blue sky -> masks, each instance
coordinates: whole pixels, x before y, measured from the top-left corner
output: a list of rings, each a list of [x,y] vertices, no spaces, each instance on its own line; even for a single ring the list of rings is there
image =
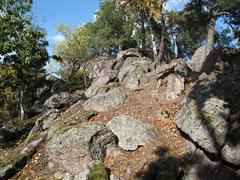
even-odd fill
[[[80,26],[89,21],[92,21],[94,17],[94,13],[99,9],[99,0],[34,0],[32,9],[34,18],[34,23],[45,29],[47,33],[47,40],[49,41],[49,45],[48,50],[50,55],[54,54],[53,47],[56,42],[63,38],[56,32],[56,24],[64,24],[70,26]],[[51,61],[51,67],[53,67],[55,72],[60,67]]]

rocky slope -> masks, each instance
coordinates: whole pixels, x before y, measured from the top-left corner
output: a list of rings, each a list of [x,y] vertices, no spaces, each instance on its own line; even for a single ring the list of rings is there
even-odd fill
[[[83,67],[88,70],[91,84],[85,92],[79,91],[70,94],[64,87],[61,91],[54,92],[42,105],[46,109],[42,114],[31,121],[35,123],[16,144],[6,146],[6,135],[1,137],[2,147],[0,158],[0,179],[74,179],[78,180],[93,179],[109,179],[113,180],[142,179],[156,180],[161,179],[221,179],[225,177],[229,179],[240,179],[239,169],[240,159],[239,154],[240,150],[239,135],[239,92],[240,78],[239,50],[218,50],[213,59],[209,57],[205,64],[212,64],[205,70],[206,65],[201,65],[202,70],[194,73],[182,59],[174,60],[169,64],[157,65],[149,59],[141,55],[128,53],[116,59],[106,60],[94,60]],[[6,125],[1,128],[7,135],[9,131]],[[196,60],[192,60],[190,67],[196,67]],[[199,49],[194,59],[202,54]]]

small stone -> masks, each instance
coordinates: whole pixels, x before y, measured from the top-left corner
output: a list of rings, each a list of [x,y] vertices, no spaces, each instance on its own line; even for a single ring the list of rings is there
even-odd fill
[[[161,119],[165,119],[169,118],[169,114],[167,110],[159,110],[156,114],[157,117]]]

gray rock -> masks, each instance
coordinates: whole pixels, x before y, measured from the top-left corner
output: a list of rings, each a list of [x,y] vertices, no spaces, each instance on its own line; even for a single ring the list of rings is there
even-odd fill
[[[134,91],[138,89],[139,83],[140,83],[138,78],[136,74],[131,72],[129,73],[128,73],[124,79],[124,81],[123,81],[126,87],[131,90]]]
[[[112,132],[109,131],[104,127],[100,125],[88,123],[84,123],[82,124],[68,125],[58,127],[54,134],[48,137],[47,151],[51,159],[61,167],[68,172],[74,175],[79,175],[86,172],[89,166],[92,161],[103,161],[105,157],[106,153],[106,148],[108,144],[115,143],[115,137]]]
[[[122,59],[121,58],[125,59],[129,57],[143,57],[143,53],[140,52],[139,49],[133,48],[131,48],[124,51],[121,51],[117,56],[118,59]]]
[[[53,136],[49,138],[47,145],[47,151],[53,161],[59,165],[72,174],[79,174],[85,171],[88,167],[88,165],[92,160],[91,151],[90,153],[89,144],[90,142],[92,137],[99,131],[103,128],[102,126],[93,124],[87,124],[77,127],[73,127],[67,128],[64,130],[60,128]]]
[[[169,114],[168,111],[164,110],[159,110],[156,114],[157,117],[161,119],[165,119],[169,118]]]
[[[179,75],[172,74],[168,76],[168,80],[166,93],[166,97],[168,100],[173,99],[174,99],[178,98],[180,94],[184,91],[185,87],[185,80],[183,76]]]
[[[116,107],[117,106],[121,104],[126,98],[126,96],[123,90],[119,88],[113,88],[115,89],[110,89],[109,91],[101,93],[99,93],[86,101],[83,105],[85,110],[93,110],[98,112],[102,112],[106,111],[110,108]]]
[[[154,138],[156,134],[154,128],[150,126],[150,125],[135,118],[130,116],[126,116],[124,115],[122,116],[117,116],[112,119],[108,124],[109,127],[114,134],[118,137],[119,141],[119,146],[126,150],[136,150],[139,146],[143,146]]]
[[[44,111],[44,105],[41,101],[37,100],[36,100],[32,106],[30,111],[32,112],[30,113],[36,114],[40,113]]]
[[[119,70],[119,69],[121,66],[121,61],[120,61],[116,59],[96,59],[87,63],[84,68],[88,73],[88,78],[92,81],[94,82],[95,81],[101,76],[101,73],[104,69],[104,71],[115,70]]]
[[[124,62],[119,72],[118,77],[119,81],[123,81],[125,77],[128,73],[135,73],[139,78],[143,73],[147,72],[150,68],[151,64],[151,60],[147,58],[142,58],[130,57],[132,58],[127,58]]]
[[[39,136],[38,139],[35,140],[29,143],[21,152],[21,154],[25,156],[29,156],[33,154],[34,154],[34,153],[36,150],[42,143],[45,139],[46,135],[42,136]]]
[[[47,109],[57,109],[61,108],[65,106],[69,103],[70,99],[70,94],[66,92],[59,92],[61,93],[57,93],[53,95],[48,99],[45,101],[44,106]]]
[[[185,61],[181,59],[176,59],[178,60],[172,60],[170,64],[161,64],[161,65],[156,67],[156,69],[151,72],[147,74],[147,76],[149,79],[153,79],[157,81],[165,78],[171,74],[176,73],[174,74],[180,75],[184,77],[186,77],[190,75],[191,71],[191,69],[190,69]]]
[[[114,70],[107,70],[109,71],[104,70],[99,74],[99,78],[95,81],[92,84],[86,91],[85,94],[87,98],[94,96],[100,88],[104,87],[104,85],[105,85],[109,82],[117,78],[118,71]]]
[[[73,176],[69,173],[67,171],[67,173],[59,171],[57,171],[54,175],[54,176],[56,179],[67,180],[73,180]]]
[[[228,162],[237,166],[240,165],[240,138],[239,140],[240,134],[240,125],[238,124],[237,126],[232,129],[228,138],[221,152],[221,154],[224,160]]]
[[[64,81],[63,81],[59,79],[55,81],[51,87],[50,92],[52,93],[56,93],[65,92],[69,90],[69,88]]]
[[[1,167],[0,170],[0,178],[3,179],[8,179],[4,177],[7,177],[10,172],[11,174],[12,169],[13,171],[14,165],[12,164],[10,164],[4,167]]]
[[[226,139],[228,131],[228,123],[227,121],[230,111],[225,102],[219,99],[215,98],[210,98],[200,104],[196,104],[195,100],[190,100],[185,103],[179,112],[176,117],[176,121],[177,127],[191,138],[195,142],[199,145],[205,150],[210,153],[218,154]]]
[[[195,72],[199,72],[204,73],[202,72],[210,73],[212,71],[215,64],[220,56],[221,52],[221,49],[214,49],[210,52],[207,52],[206,47],[207,46],[203,46],[198,48],[192,57],[191,61],[189,63],[190,68]]]

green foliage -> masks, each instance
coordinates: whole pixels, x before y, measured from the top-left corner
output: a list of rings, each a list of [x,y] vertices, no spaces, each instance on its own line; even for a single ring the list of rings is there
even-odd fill
[[[31,11],[32,1],[30,0],[3,0],[0,4],[0,25],[0,55],[2,56],[2,60],[0,63],[3,64],[7,71],[9,71],[8,78],[4,78],[4,82],[5,86],[11,88],[12,91],[19,95],[19,104],[22,109],[23,107],[24,99],[27,89],[34,87],[34,83],[35,83],[39,73],[41,73],[48,59],[48,54],[46,48],[48,43],[45,39],[45,32],[41,29],[32,25]]]
[[[109,180],[109,176],[107,171],[105,167],[102,163],[98,163],[100,164],[96,164],[91,167],[89,177],[90,180]]]
[[[70,75],[68,78],[67,82],[73,90],[74,89],[83,89],[85,88],[86,80],[88,79],[86,79],[88,75],[86,74],[88,73],[83,70],[80,69]]]
[[[117,8],[117,7],[113,1],[107,0],[106,1],[102,1],[100,5],[100,9],[101,10],[96,13],[96,20],[93,25],[94,39],[94,41],[97,46],[97,51],[103,51],[103,50],[110,55],[111,55],[112,51],[111,52],[112,48],[117,48],[118,46],[125,45],[129,44],[132,45],[133,40],[131,36],[133,31],[134,26],[134,22],[131,18],[127,17],[126,16],[125,12],[121,9]]]
[[[54,48],[57,55],[58,56],[62,58],[61,65],[62,69],[61,74],[60,72],[62,78],[66,81],[70,78],[72,78],[69,76],[76,76],[76,74],[82,63],[86,62],[88,60],[94,56],[94,52],[93,54],[90,49],[92,43],[91,40],[91,36],[90,38],[91,31],[89,30],[89,26],[83,26],[72,30],[69,28],[63,25],[58,25],[57,28],[58,32],[62,33],[63,37],[64,35],[64,39],[62,42],[58,42]]]

